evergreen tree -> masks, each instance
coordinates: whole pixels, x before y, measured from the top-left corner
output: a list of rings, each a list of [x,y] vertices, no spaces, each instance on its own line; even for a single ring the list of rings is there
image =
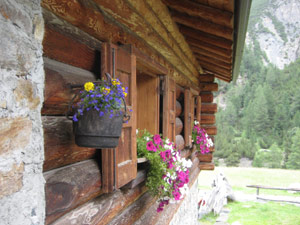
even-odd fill
[[[289,169],[300,169],[300,129],[298,128],[295,134],[292,138],[292,147],[290,155],[288,156],[288,160],[286,166]]]

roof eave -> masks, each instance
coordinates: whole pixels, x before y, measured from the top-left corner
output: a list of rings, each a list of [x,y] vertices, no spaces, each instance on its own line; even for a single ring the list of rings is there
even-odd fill
[[[237,79],[239,74],[242,57],[244,49],[245,40],[246,36],[248,23],[250,12],[252,0],[245,0],[241,1],[236,1],[236,14],[235,21],[237,21],[237,25],[236,23],[237,28],[235,34],[235,46],[233,56],[233,65],[232,76],[232,80],[234,83]]]

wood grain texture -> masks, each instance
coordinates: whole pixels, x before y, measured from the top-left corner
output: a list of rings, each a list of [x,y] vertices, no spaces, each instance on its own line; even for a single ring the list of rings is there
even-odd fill
[[[69,211],[75,208],[93,198],[101,194],[101,177],[99,168],[98,163],[94,160],[88,160],[58,169],[50,171],[44,173],[44,177],[46,181],[45,189],[46,201],[46,224],[49,224]]]
[[[176,117],[176,129],[175,133],[176,135],[180,135],[182,132],[183,128],[183,124],[180,118],[178,117]]]
[[[176,117],[179,117],[182,113],[182,107],[180,102],[176,100]]]
[[[199,78],[199,81],[205,83],[213,83],[215,78],[213,74],[201,74]]]
[[[218,84],[216,83],[200,83],[199,86],[201,90],[201,92],[212,92],[216,91],[214,92],[218,91]]]
[[[198,152],[197,156],[200,162],[212,162],[213,156],[213,154],[212,153],[202,154],[199,152]]]
[[[182,33],[187,37],[189,37],[211,45],[215,45],[215,46],[226,49],[232,49],[233,45],[233,41],[220,37],[209,34],[192,28],[182,25],[180,25],[179,28]]]
[[[201,120],[201,116],[202,118],[201,111],[201,105],[202,99],[201,101],[201,96],[197,96],[196,101],[196,113],[195,118],[199,123]]]
[[[201,127],[206,131],[208,135],[216,135],[217,133],[217,127],[213,125],[202,125]]]
[[[42,115],[65,115],[67,112],[69,103],[73,97],[74,93],[71,92],[70,85],[74,85],[83,84],[88,81],[95,81],[96,77],[94,74],[86,70],[75,67],[53,60],[44,57],[45,82],[44,101],[42,111]]]
[[[176,139],[175,143],[178,149],[180,150],[184,149],[185,143],[184,139],[182,135],[176,135]]]
[[[213,114],[217,112],[217,104],[215,103],[202,103],[201,106],[201,112],[204,113],[208,113]]]
[[[202,103],[212,103],[214,98],[213,95],[213,93],[211,92],[200,92],[201,99]]]
[[[199,54],[198,53],[196,57],[199,61],[204,62],[205,62],[215,65],[217,67],[223,68],[226,69],[230,69],[228,70],[232,69],[232,63],[230,62],[225,62],[221,60],[217,59],[214,57],[210,57],[206,55]]]
[[[96,157],[96,149],[90,148],[78,147],[75,143],[72,126],[72,121],[71,121],[64,117],[47,116],[43,116],[42,120],[44,132],[44,144],[45,158],[43,166],[43,170],[46,171],[57,168],[77,162]]]
[[[192,116],[191,105],[192,97],[190,89],[185,89],[184,94],[184,134],[185,146],[190,147],[191,147],[192,142],[191,144],[192,139],[191,137],[192,125],[193,121],[192,120]]]
[[[177,11],[172,10],[171,14],[173,19],[178,23],[207,33],[230,40],[234,39],[233,38],[233,29],[231,28],[225,27],[221,25],[213,23],[197,17],[191,17],[183,13],[181,13]]]
[[[191,43],[191,48],[194,52],[194,53],[197,58],[197,55],[202,55],[227,63],[232,63],[232,58],[231,54],[229,54],[223,49],[218,47],[208,46],[192,45]]]
[[[201,125],[210,125],[215,124],[216,120],[215,115],[213,114],[204,114],[204,112],[201,116]]]
[[[200,170],[214,170],[215,166],[214,163],[208,163],[202,162],[204,163],[199,163],[199,166]]]
[[[233,28],[233,13],[228,12],[223,10],[221,10],[211,7],[185,0],[163,0],[163,1],[167,6],[180,12],[183,13],[187,14],[193,17],[198,17],[216,24],[222,25],[229,28]]]
[[[106,224],[110,222],[114,217],[118,215],[127,207],[137,200],[146,190],[144,183],[141,184],[132,189],[125,188],[112,192],[114,193],[104,194],[99,197],[92,200],[78,207],[56,221],[51,225],[63,225],[84,224],[88,225],[101,224]]]
[[[86,45],[65,35],[58,32],[53,29],[46,26],[45,33],[43,41],[43,52],[46,57],[77,67],[93,72],[94,71],[99,71],[100,65],[100,52],[90,48]]]

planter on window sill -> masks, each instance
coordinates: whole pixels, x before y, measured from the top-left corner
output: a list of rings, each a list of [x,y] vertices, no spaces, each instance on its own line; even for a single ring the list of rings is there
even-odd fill
[[[89,110],[84,112],[79,118],[77,122],[73,122],[73,129],[75,137],[75,142],[78,146],[82,147],[101,148],[114,148],[118,146],[119,138],[121,134],[122,128],[123,118],[123,114],[119,115],[114,115],[111,119],[109,113],[102,115],[104,116],[99,116],[99,112],[94,109]]]

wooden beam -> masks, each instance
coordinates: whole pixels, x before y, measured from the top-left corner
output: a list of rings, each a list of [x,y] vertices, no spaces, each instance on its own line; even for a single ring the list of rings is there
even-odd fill
[[[101,177],[99,168],[98,163],[94,160],[88,160],[55,170],[44,173],[44,177],[46,181],[45,189],[46,203],[46,224],[49,224],[69,211],[90,200],[101,194]]]
[[[201,64],[205,70],[207,70],[213,73],[218,73],[222,74],[226,77],[230,77],[232,73],[231,69],[227,69],[219,67],[218,67],[215,65],[207,62],[201,61]]]
[[[200,83],[199,85],[201,92],[214,92],[218,91],[218,84],[216,83]]]
[[[232,63],[227,63],[217,59],[203,55],[199,54],[197,54],[196,57],[200,62],[204,62],[212,64],[217,66],[218,67],[219,67],[230,70],[232,69]]]
[[[233,29],[231,28],[225,27],[221,25],[217,24],[195,17],[191,17],[185,14],[172,10],[171,14],[174,21],[178,23],[207,33],[213,35],[220,37],[222,37],[229,40],[233,40]]]
[[[46,171],[56,168],[62,167],[73,163],[96,157],[96,149],[90,148],[86,148],[80,147],[75,144],[72,125],[72,121],[71,121],[64,117],[46,116],[48,117],[43,116],[42,121],[44,133],[44,147],[45,157],[43,166],[43,170]]]
[[[223,51],[223,49],[217,49],[212,49],[206,46],[195,46],[191,44],[191,48],[194,52],[196,56],[199,54],[213,58],[227,63],[232,63],[232,59],[231,55],[228,55],[227,52]],[[220,50],[222,51],[220,52],[219,50]]]
[[[208,135],[216,135],[217,133],[217,127],[213,125],[202,125],[201,128],[203,128],[206,132]]]
[[[200,170],[214,170],[215,166],[214,163],[207,163],[203,162],[202,164],[200,161],[199,166]]]
[[[202,115],[201,113],[201,120],[200,124],[203,125],[208,125],[215,124],[216,121],[215,116],[214,114],[207,114],[203,113]]]
[[[233,13],[234,11],[234,0],[218,1],[220,0],[194,0],[197,2],[203,4],[208,5],[215,8],[222,10],[228,11]]]
[[[202,103],[212,103],[214,98],[213,95],[213,93],[209,92],[200,92],[201,99]]]
[[[188,43],[192,46],[200,48],[217,54],[224,57],[228,59],[231,59],[232,57],[232,51],[231,49],[227,49],[223,48],[210,44],[203,42],[193,38],[187,37],[186,39]],[[201,52],[198,53],[202,54]]]
[[[231,82],[232,80],[231,74],[230,76],[223,74],[219,73],[215,73],[216,78],[218,78],[222,80],[227,82]]]
[[[73,97],[73,93],[71,92],[70,85],[83,84],[88,81],[96,81],[96,76],[92,73],[88,71],[62,63],[44,57],[45,82],[44,101],[42,111],[42,115],[65,115],[67,112],[69,103]]]
[[[199,81],[201,82],[208,83],[213,83],[215,78],[213,74],[201,74],[199,77]]]
[[[202,101],[201,108],[201,112],[204,113],[216,113],[217,111],[217,104],[215,103],[203,103]]]
[[[179,25],[179,28],[181,32],[182,32],[184,36],[196,39],[197,40],[222,48],[227,49],[232,49],[233,45],[233,41],[220,37],[209,34],[183,25]]]
[[[188,14],[189,15],[194,17],[198,17],[213,23],[221,25],[229,28],[233,28],[233,13],[203,5],[204,4],[198,4],[191,1],[183,0],[163,0],[164,3],[169,7],[179,12]]]

